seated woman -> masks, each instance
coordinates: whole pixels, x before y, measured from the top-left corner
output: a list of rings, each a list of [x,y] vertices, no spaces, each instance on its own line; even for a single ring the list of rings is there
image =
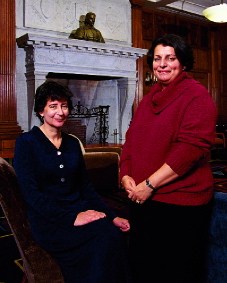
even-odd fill
[[[131,282],[127,261],[127,249],[124,232],[128,232],[130,228],[128,220],[117,216],[103,202],[95,191],[87,173],[79,142],[76,138],[60,130],[64,124],[72,108],[71,98],[72,94],[67,88],[53,81],[46,81],[36,90],[34,111],[42,123],[40,127],[34,126],[30,131],[23,133],[17,138],[14,159],[13,163],[21,191],[26,202],[28,215],[34,239],[56,259],[60,266],[66,283],[120,283]]]

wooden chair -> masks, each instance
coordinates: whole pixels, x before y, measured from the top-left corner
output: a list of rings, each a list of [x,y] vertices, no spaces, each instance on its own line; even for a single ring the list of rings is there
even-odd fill
[[[26,215],[26,209],[18,187],[15,173],[13,167],[4,159],[0,157],[0,204],[12,232],[20,254],[23,262],[23,270],[25,274],[23,282],[34,283],[64,283],[64,281],[60,268],[53,258],[34,241],[32,237],[28,221]]]

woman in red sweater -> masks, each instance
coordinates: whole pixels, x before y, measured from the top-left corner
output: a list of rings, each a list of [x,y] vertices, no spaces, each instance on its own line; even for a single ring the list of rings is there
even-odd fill
[[[136,279],[134,283],[205,283],[205,268],[209,221],[211,212],[213,192],[213,182],[212,173],[208,162],[212,145],[215,137],[215,128],[217,113],[215,104],[206,88],[186,73],[193,68],[194,59],[192,49],[180,36],[168,34],[154,40],[148,54],[148,63],[158,81],[152,86],[150,91],[142,100],[134,116],[131,124],[126,134],[126,139],[121,156],[120,165],[120,171],[122,184],[131,200],[131,229],[130,248],[132,264]]]

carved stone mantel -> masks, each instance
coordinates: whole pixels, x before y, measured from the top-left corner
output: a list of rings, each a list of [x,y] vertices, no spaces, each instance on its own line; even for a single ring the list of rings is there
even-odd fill
[[[119,44],[99,43],[88,41],[39,35],[29,33],[17,38],[18,47],[24,48],[26,55],[26,72],[28,95],[28,116],[32,121],[33,95],[35,90],[45,79],[49,73],[64,74],[74,74],[113,78],[117,80],[118,88],[118,93],[116,93],[116,99],[118,99],[118,122],[119,136],[122,142],[124,139],[125,133],[130,123],[131,117],[132,106],[135,96],[137,80],[136,60],[147,53],[147,49],[134,48]]]
[[[34,65],[36,71],[62,73],[66,72],[68,73],[92,75],[111,76],[136,78],[136,59],[146,54],[147,50],[145,49],[136,48],[106,43],[99,43],[88,41],[73,39],[59,38],[47,36],[31,34],[26,34],[17,39],[17,43],[19,47],[24,47],[27,51],[27,67]]]

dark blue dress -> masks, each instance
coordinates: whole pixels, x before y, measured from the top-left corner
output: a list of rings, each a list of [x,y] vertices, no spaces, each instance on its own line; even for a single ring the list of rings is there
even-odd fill
[[[38,127],[34,126],[31,131],[24,133],[17,138],[14,159],[13,163],[21,190],[27,205],[28,215],[34,239],[45,249],[51,253],[57,260],[62,269],[66,283],[118,283],[131,282],[128,270],[125,236],[119,229],[113,225],[112,220],[116,216],[114,212],[107,207],[95,191],[88,177],[83,157],[78,140],[68,134],[62,133],[62,143],[59,149],[54,146]],[[105,212],[108,217],[82,226],[73,226],[77,214],[88,209],[92,209]]]

